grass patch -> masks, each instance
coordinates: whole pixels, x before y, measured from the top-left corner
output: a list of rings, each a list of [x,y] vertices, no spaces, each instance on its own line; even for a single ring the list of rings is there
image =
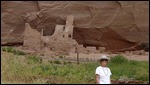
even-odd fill
[[[63,56],[59,56],[59,58],[63,58]]]
[[[68,61],[63,61],[63,62],[64,65],[71,64],[73,63],[70,61],[66,62]]]
[[[110,62],[109,62],[108,66],[111,70],[113,75],[112,76],[113,79],[120,79],[118,78],[126,76],[128,78],[132,78],[136,80],[139,80],[148,81],[149,77],[149,68],[148,64],[149,65],[148,61],[141,61],[129,60],[121,55],[116,55],[115,57],[111,58]]]
[[[128,59],[126,58],[121,55],[118,55],[114,57],[111,57],[111,59],[110,63],[117,64],[124,64],[128,62]]]
[[[27,63],[29,64],[38,63],[42,63],[42,58],[38,57],[34,55],[30,55],[28,56],[27,57]]]
[[[53,61],[51,60],[48,61],[49,63],[53,63]]]
[[[14,49],[12,53],[14,53],[14,55],[26,55],[23,51],[15,50]]]
[[[62,63],[58,60],[56,60],[52,63],[59,64],[60,64]]]
[[[72,62],[70,61],[67,62],[68,64],[72,64]]]
[[[1,47],[1,50],[5,52],[13,53],[15,55],[26,55],[25,52],[19,50],[15,50],[13,47],[7,46],[5,47]]]
[[[1,47],[1,50],[5,52],[11,52],[12,53],[14,49],[12,48],[14,47],[9,47],[5,46],[7,47]]]

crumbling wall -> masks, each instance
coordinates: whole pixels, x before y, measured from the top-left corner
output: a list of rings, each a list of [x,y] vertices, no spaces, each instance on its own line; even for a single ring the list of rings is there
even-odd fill
[[[41,40],[41,36],[40,32],[39,32],[36,30],[30,27],[29,23],[25,23],[25,26],[24,39],[23,45],[25,48],[32,49],[36,50],[34,49],[38,50],[39,49],[40,50],[42,44]]]
[[[72,39],[73,31],[73,25],[74,17],[72,15],[68,15],[70,16],[67,16],[66,23],[65,25],[57,25],[55,26],[55,30],[52,36],[42,36],[42,41],[44,42],[45,46],[45,47],[49,48],[49,50],[54,52],[56,55],[59,54],[65,55],[68,54],[71,49],[76,47],[78,43],[77,44],[76,40]]]

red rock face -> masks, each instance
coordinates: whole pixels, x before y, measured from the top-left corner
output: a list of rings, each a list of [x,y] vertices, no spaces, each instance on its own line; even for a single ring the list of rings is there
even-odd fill
[[[135,42],[128,41],[128,40],[121,36],[111,29],[110,28],[100,29],[86,29],[74,28],[74,39],[77,40],[77,41],[79,44],[83,44],[85,46],[91,46],[100,47],[104,47],[107,49],[105,50],[112,51],[120,51],[126,48],[129,48],[137,45],[137,43]],[[129,49],[125,49],[127,50]]]
[[[12,43],[22,43],[23,41],[23,35],[25,26],[25,22],[23,18],[24,15],[29,12],[38,12],[39,8],[38,10],[37,2],[25,1],[2,1],[1,6],[2,7],[1,10],[1,44]]]
[[[74,15],[74,24],[75,28],[73,37],[78,41],[78,43],[85,45],[100,46],[104,46],[109,50],[117,50],[127,48],[134,46],[136,42],[140,43],[149,41],[149,6],[148,2],[144,1],[139,2],[133,1],[127,2],[129,1],[118,1],[120,2],[112,1],[89,1],[85,2],[79,1],[2,1],[1,6],[2,4],[1,15],[1,44],[16,43],[23,43],[24,27],[25,22],[24,17],[25,17],[27,13],[29,13],[34,14],[29,16],[28,15],[28,20],[33,28],[38,30],[43,29],[44,29],[45,33],[45,35],[52,35],[54,31],[54,28],[56,24],[60,24],[64,25],[65,23],[66,17],[69,15]]]

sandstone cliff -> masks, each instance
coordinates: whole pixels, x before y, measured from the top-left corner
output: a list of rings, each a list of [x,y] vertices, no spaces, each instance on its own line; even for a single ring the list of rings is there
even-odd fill
[[[103,46],[107,47],[108,50],[129,48],[133,46],[138,42],[138,43],[147,42],[149,41],[149,2],[147,1],[92,1],[40,1],[2,1],[1,4],[1,38],[1,45],[6,44],[23,43],[23,39],[25,22],[25,17],[27,17],[27,19],[30,23],[33,28],[39,30],[40,32],[40,29],[44,29],[44,35],[52,35],[54,31],[54,28],[56,24],[65,24],[65,20],[68,15],[72,15],[75,17],[74,24],[75,28],[74,29],[74,33],[73,37],[81,44],[93,46]],[[27,13],[31,13],[28,17]]]

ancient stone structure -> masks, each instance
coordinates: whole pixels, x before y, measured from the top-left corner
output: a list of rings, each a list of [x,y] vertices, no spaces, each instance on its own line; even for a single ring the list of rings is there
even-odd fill
[[[28,24],[30,23],[25,23],[25,27],[24,38],[23,46],[28,48],[31,49],[37,49],[35,50],[40,49],[41,45],[41,36],[40,32],[37,31],[37,30],[30,28],[32,27]]]
[[[73,39],[73,30],[74,28],[73,23],[74,17],[72,15],[68,15],[70,16],[67,16],[66,23],[66,25],[57,25],[55,26],[55,30],[52,36],[42,36],[42,41],[45,43],[46,47],[49,47],[51,51],[55,51],[58,54],[68,54],[70,52],[75,53],[78,49],[78,52],[87,53],[96,53],[100,52],[98,48],[97,50],[95,46],[85,47],[83,45],[79,45],[76,41],[77,40]]]
[[[48,47],[50,51],[54,51],[56,54],[68,54],[71,49],[76,47],[77,44],[76,39],[75,41],[72,37],[73,33],[73,19],[74,21],[73,17],[74,18],[72,15],[68,15],[70,16],[67,16],[66,25],[57,25],[55,26],[55,30],[52,36],[42,36],[42,41],[44,42],[44,46]]]
[[[71,15],[67,17],[65,28],[65,32],[64,37],[67,38],[72,38],[73,36],[73,29],[74,25],[73,27],[74,16]]]

